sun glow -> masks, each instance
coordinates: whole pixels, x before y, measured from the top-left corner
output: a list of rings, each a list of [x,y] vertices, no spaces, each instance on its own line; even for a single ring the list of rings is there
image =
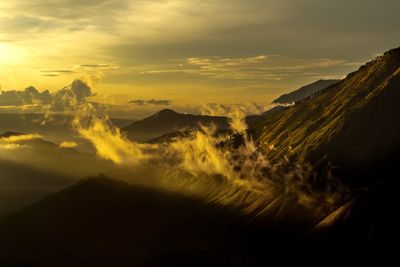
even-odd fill
[[[1,62],[0,64],[13,64],[19,62],[23,56],[23,55],[22,51],[13,45],[9,44],[0,43],[0,56]]]

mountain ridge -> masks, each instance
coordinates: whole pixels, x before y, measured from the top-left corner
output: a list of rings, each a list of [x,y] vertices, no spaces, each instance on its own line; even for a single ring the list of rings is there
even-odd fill
[[[400,147],[399,142],[395,135],[400,135],[400,128],[398,124],[400,109],[397,103],[400,99],[400,48],[389,50],[383,55],[361,66],[358,71],[351,73],[343,80],[311,98],[301,101],[285,110],[265,119],[253,128],[257,142],[272,158],[281,157],[285,155],[296,155],[296,157],[305,158],[313,162],[317,162],[325,157],[329,160],[345,169],[355,169],[360,170],[365,167],[371,165],[377,166],[387,159],[394,157],[394,150]]]
[[[297,102],[302,100],[313,95],[314,94],[335,84],[341,81],[341,80],[336,79],[332,79],[328,80],[321,79],[311,83],[303,86],[298,89],[288,93],[282,95],[273,101],[272,103],[277,104],[289,104]]]
[[[225,129],[229,128],[229,119],[226,117],[218,116],[198,115],[177,113],[171,109],[164,109],[142,120],[134,122],[131,124],[121,129],[127,136],[129,138],[136,141],[144,142],[166,134],[187,130],[199,129],[200,125],[214,125],[219,129]]]

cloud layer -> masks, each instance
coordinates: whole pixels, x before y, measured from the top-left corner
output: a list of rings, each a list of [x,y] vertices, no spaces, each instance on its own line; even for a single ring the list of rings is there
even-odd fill
[[[15,106],[38,105],[50,105],[54,108],[62,108],[67,99],[69,99],[71,95],[74,95],[77,101],[83,101],[88,97],[93,95],[90,87],[86,83],[81,80],[74,80],[70,85],[63,88],[53,93],[51,93],[47,90],[40,92],[35,88],[31,86],[21,91],[13,90],[0,92],[0,106]]]
[[[320,78],[338,78],[355,69],[354,64],[368,60],[375,55],[398,45],[400,18],[397,13],[400,8],[400,2],[395,0],[354,0],[350,2],[342,0],[252,0],[211,1],[189,0],[155,0],[151,1],[95,0],[80,1],[76,0],[37,0],[33,1],[15,0],[0,2],[0,83],[3,89],[24,88],[31,84],[54,91],[58,89],[58,84],[65,84],[74,78],[101,73],[104,78],[98,89],[105,95],[128,95],[129,99],[149,99],[167,96],[180,94],[186,102],[215,101],[217,96],[224,95],[224,100],[231,101],[252,94],[252,100],[263,98],[273,99],[279,95]]]
[[[161,106],[167,106],[172,105],[172,101],[170,100],[154,99],[146,100],[140,99],[137,99],[129,101],[130,104],[134,104],[140,106],[148,105]]]

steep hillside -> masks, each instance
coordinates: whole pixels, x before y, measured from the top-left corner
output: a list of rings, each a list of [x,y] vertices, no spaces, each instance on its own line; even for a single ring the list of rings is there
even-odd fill
[[[231,208],[207,203],[203,200],[165,192],[140,186],[133,186],[103,177],[99,177],[82,181],[16,213],[4,217],[0,223],[0,265],[11,262],[17,265],[25,263],[44,265],[57,265],[80,266],[84,263],[107,266],[120,266],[124,264],[159,266],[188,266],[194,264],[200,266],[208,266],[212,263],[222,263],[229,261],[236,265],[250,263],[246,256],[250,251],[238,250],[242,242],[246,242],[244,231],[245,226],[240,221],[241,215]]]
[[[330,86],[339,82],[341,81],[339,80],[319,80],[317,81],[312,83],[304,86],[294,91],[287,94],[285,94],[274,100],[272,103],[279,104],[288,104],[296,102],[304,99],[311,96],[316,93]]]
[[[368,63],[355,72],[350,74],[338,84],[333,85],[312,98],[300,102],[284,111],[266,118],[253,129],[258,144],[274,158],[289,155],[306,158],[315,163],[324,158],[338,166],[343,170],[355,172],[363,171],[368,172],[372,170],[379,172],[389,170],[397,156],[400,145],[400,107],[398,103],[400,99],[400,47],[387,52],[382,56]]]
[[[367,201],[362,198],[356,201],[354,212],[347,203],[327,217],[316,211],[323,220],[318,220],[316,225],[314,220],[307,220],[307,212],[298,205],[294,205],[284,197],[278,197],[261,205],[266,199],[262,196],[255,197],[248,205],[245,200],[254,196],[236,190],[228,192],[222,196],[227,199],[233,195],[239,195],[235,205],[220,204],[200,198],[137,185],[131,185],[104,177],[82,180],[73,186],[55,193],[36,203],[4,217],[0,220],[0,265],[29,266],[210,266],[287,266],[302,263],[306,266],[321,266],[321,260],[331,259],[335,266],[344,260],[352,259],[358,264],[369,261],[369,256],[379,257],[376,250],[369,254],[370,242],[386,238],[386,234],[396,228],[393,223],[389,224],[387,220],[394,202],[385,211],[384,220],[376,220],[376,214],[380,205],[386,201],[394,199],[394,194],[389,198],[365,194]],[[369,216],[363,223],[354,225],[353,221],[359,221],[363,216]],[[254,210],[250,213],[242,213],[241,208]],[[348,230],[353,234],[347,239]],[[381,245],[388,248],[390,243]],[[313,240],[321,240],[316,245]],[[334,236],[330,231],[333,226]],[[211,196],[214,190],[210,190]],[[361,259],[358,255],[364,255]]]
[[[249,128],[255,125],[259,122],[266,118],[266,117],[271,116],[276,113],[279,112],[280,112],[287,108],[287,106],[278,105],[278,106],[273,107],[266,111],[260,115],[250,115],[245,117],[245,121]]]

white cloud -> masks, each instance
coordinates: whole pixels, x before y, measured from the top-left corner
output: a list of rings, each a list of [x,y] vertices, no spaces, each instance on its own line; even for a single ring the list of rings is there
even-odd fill
[[[141,74],[161,74],[178,73],[198,75],[213,79],[232,80],[248,80],[252,81],[269,80],[281,80],[290,75],[297,75],[316,76],[318,70],[331,67],[353,65],[352,63],[342,59],[320,58],[311,59],[303,58],[293,58],[276,55],[260,55],[252,57],[240,58],[204,57],[190,58],[171,61],[174,63],[178,62],[180,64],[171,64],[172,66],[161,69],[154,69],[141,71]]]

